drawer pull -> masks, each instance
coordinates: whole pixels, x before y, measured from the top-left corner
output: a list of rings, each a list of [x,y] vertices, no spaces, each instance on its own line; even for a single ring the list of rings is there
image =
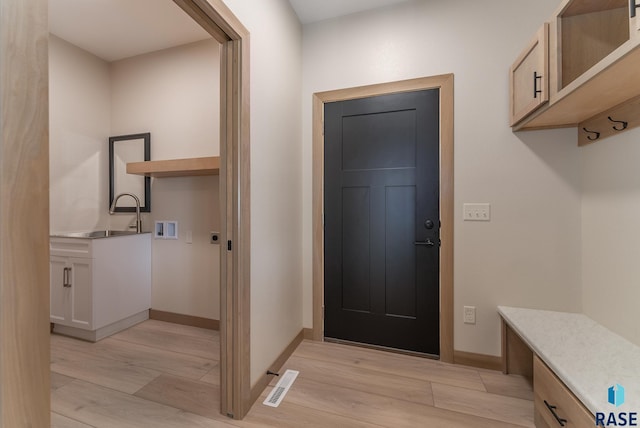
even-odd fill
[[[567,420],[559,417],[555,411],[555,409],[558,407],[556,406],[551,405],[545,400],[544,399],[544,403],[549,410],[560,425],[560,426],[564,427]]]

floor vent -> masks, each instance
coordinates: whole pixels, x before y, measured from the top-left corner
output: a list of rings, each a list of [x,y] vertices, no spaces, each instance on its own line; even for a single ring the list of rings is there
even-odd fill
[[[269,395],[268,395],[263,404],[272,407],[278,407],[293,383],[298,376],[299,372],[294,370],[287,370],[284,374],[280,379]]]

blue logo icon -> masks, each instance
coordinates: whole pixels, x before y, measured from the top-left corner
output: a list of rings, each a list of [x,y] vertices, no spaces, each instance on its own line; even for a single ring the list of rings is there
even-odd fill
[[[625,398],[625,390],[623,386],[616,384],[615,386],[611,386],[608,390],[608,401],[609,403],[618,407],[624,404]]]
[[[595,425],[598,426],[631,426],[638,427],[638,412],[610,412],[606,413],[600,412],[596,412]],[[616,384],[608,388],[608,402],[612,405],[618,407],[624,404],[625,400],[625,388],[619,384]]]

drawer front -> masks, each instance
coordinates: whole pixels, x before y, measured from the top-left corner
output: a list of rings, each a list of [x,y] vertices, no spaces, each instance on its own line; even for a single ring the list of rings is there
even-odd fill
[[[595,418],[545,364],[536,356],[534,356],[534,390],[535,400],[534,405],[536,411],[546,423],[550,427],[582,428],[584,427],[595,426]],[[556,417],[563,420],[563,426]]]
[[[61,238],[50,238],[50,253],[52,256],[73,257],[88,258],[92,258],[92,246],[91,240],[87,239]]]

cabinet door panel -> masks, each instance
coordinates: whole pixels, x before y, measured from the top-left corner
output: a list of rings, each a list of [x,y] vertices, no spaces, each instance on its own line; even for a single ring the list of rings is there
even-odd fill
[[[67,303],[70,298],[70,291],[64,287],[64,278],[65,274],[64,269],[67,267],[66,258],[53,256],[50,259],[50,322],[55,323],[65,324]]]
[[[71,304],[70,325],[79,328],[88,329],[92,329],[92,289],[91,285],[92,281],[92,259],[69,258],[69,265],[71,269]]]
[[[510,123],[512,127],[544,104],[549,101],[549,45],[548,40],[549,26],[546,22],[511,67],[510,72]]]

